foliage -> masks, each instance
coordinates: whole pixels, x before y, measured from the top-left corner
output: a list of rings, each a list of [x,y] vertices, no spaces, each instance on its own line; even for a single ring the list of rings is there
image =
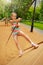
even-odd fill
[[[16,12],[18,15],[18,17],[23,17],[21,18],[25,19],[29,20],[27,19],[31,20],[33,15],[33,9],[34,9],[32,5],[29,10],[27,7],[27,6],[31,4],[29,3],[33,1],[31,0],[11,0],[11,3],[7,3],[6,0],[0,0],[0,19],[5,18],[3,17],[8,17],[6,18],[10,17],[11,13],[12,12]],[[36,7],[35,20],[43,20],[43,3],[42,1],[40,7]],[[27,10],[26,11],[26,9],[27,9]]]
[[[26,6],[27,6],[27,4],[29,4],[32,0],[29,1],[29,0],[11,0],[11,3],[10,4],[7,3],[6,5],[5,3],[4,0],[2,0],[0,1],[1,4],[0,5],[1,5],[1,8],[0,9],[2,8],[2,11],[0,11],[1,14],[0,14],[2,17],[6,16],[7,17],[9,16],[9,13],[13,12],[14,11],[17,12],[18,16],[22,17],[22,18],[26,18],[27,17],[27,12],[25,16],[23,16],[24,11]],[[2,4],[3,4],[3,7]],[[2,12],[2,11],[4,11]],[[0,18],[2,18],[0,17]],[[2,14],[3,14],[3,15]],[[5,15],[4,14],[5,14]],[[4,16],[3,16],[4,15]]]
[[[40,20],[43,20],[43,0],[41,2],[41,4],[40,15]]]

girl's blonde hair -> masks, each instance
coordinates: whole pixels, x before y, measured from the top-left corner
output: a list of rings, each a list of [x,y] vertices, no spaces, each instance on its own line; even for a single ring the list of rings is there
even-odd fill
[[[13,15],[17,17],[17,15],[14,11],[13,13],[12,11],[11,16]]]

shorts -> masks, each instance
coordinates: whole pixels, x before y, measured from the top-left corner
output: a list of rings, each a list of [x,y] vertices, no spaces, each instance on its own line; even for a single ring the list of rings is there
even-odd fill
[[[17,35],[19,32],[20,28],[15,28],[13,34],[13,35]]]

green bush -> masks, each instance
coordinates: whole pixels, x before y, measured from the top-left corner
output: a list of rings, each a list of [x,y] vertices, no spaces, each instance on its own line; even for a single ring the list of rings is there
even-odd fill
[[[40,14],[40,20],[42,20],[43,22],[43,0],[41,1],[41,5]]]
[[[37,7],[36,10],[35,16],[35,20],[40,20],[39,16],[40,18],[40,7]]]

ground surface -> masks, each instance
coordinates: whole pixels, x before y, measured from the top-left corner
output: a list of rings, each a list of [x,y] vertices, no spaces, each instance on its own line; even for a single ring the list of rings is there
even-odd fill
[[[24,51],[24,55],[21,57],[17,56],[19,55],[19,53],[15,44],[14,40],[12,36],[11,37],[7,45],[6,46],[6,42],[11,32],[11,26],[6,27],[8,26],[4,26],[4,25],[3,21],[1,24],[0,22],[0,65],[43,65],[43,34],[39,34],[41,33],[35,31],[32,33],[29,31],[31,30],[26,27],[22,25],[20,26],[21,30],[27,34],[31,39],[33,41],[38,44],[39,44],[39,48],[35,49],[33,47],[32,48],[30,44],[27,43],[30,43],[23,38],[24,37],[19,37],[19,44],[20,44],[23,51]]]

